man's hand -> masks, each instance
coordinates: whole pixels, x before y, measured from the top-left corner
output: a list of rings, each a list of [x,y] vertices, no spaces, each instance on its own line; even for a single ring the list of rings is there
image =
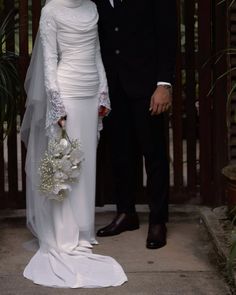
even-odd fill
[[[172,90],[171,88],[167,88],[161,85],[158,85],[154,93],[151,98],[150,105],[151,116],[152,115],[158,115],[166,111],[168,111],[171,106],[172,102]]]

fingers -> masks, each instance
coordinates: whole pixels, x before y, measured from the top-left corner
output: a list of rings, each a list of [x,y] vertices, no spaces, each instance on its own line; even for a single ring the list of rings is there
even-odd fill
[[[105,116],[106,109],[105,108],[101,106],[99,109],[99,116],[101,117]]]
[[[172,100],[172,92],[164,87],[162,87],[158,86],[153,94],[151,98],[150,105],[150,111],[152,116],[154,115],[158,115],[164,112],[168,111],[171,106]]]
[[[64,118],[66,117],[62,118],[58,121],[58,125],[62,128],[64,128],[66,124],[66,118]]]
[[[61,123],[61,127],[64,128],[66,124],[66,120],[64,119],[62,119]]]
[[[165,111],[164,110],[165,105],[159,104],[157,108],[157,112],[155,113],[160,114]]]
[[[100,106],[99,111],[99,116],[101,117],[105,117],[109,112],[109,111],[106,107],[102,106]]]
[[[171,106],[171,103],[163,104],[157,104],[156,102],[156,105],[153,101],[153,100],[152,98],[152,102],[150,106],[151,115],[158,115],[169,110]]]
[[[172,105],[173,104],[169,103],[167,104],[166,104],[164,108],[164,112],[170,110]]]
[[[150,110],[152,116],[156,111],[156,109],[157,105],[155,103],[154,105],[154,100],[153,95],[151,98],[149,112]]]

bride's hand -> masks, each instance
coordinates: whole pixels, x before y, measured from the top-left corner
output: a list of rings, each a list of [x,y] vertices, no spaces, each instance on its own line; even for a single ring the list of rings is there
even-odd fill
[[[62,117],[58,122],[58,124],[61,128],[65,127],[66,121],[66,117]]]
[[[104,106],[100,106],[99,109],[99,115],[100,117],[104,117],[109,113],[109,109]]]

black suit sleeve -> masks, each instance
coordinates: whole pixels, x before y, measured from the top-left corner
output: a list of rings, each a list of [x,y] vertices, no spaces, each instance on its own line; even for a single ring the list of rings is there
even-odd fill
[[[174,77],[176,59],[177,31],[177,13],[176,0],[155,0],[155,11],[156,11],[155,15],[156,19],[154,20],[156,24],[158,43],[158,74],[157,81],[162,81],[166,82],[173,83]]]

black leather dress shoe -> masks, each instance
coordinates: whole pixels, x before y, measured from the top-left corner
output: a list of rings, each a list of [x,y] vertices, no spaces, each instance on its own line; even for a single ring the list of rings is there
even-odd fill
[[[113,221],[107,226],[99,230],[98,229],[97,235],[98,237],[102,237],[111,236],[117,235],[125,231],[130,231],[135,230],[139,228],[139,222],[138,217],[136,213],[132,214],[120,213],[122,214],[117,214],[117,215]]]
[[[146,243],[146,247],[149,249],[156,249],[164,247],[166,245],[166,241],[167,229],[165,224],[164,223],[162,224],[150,224],[149,227],[148,235]]]

